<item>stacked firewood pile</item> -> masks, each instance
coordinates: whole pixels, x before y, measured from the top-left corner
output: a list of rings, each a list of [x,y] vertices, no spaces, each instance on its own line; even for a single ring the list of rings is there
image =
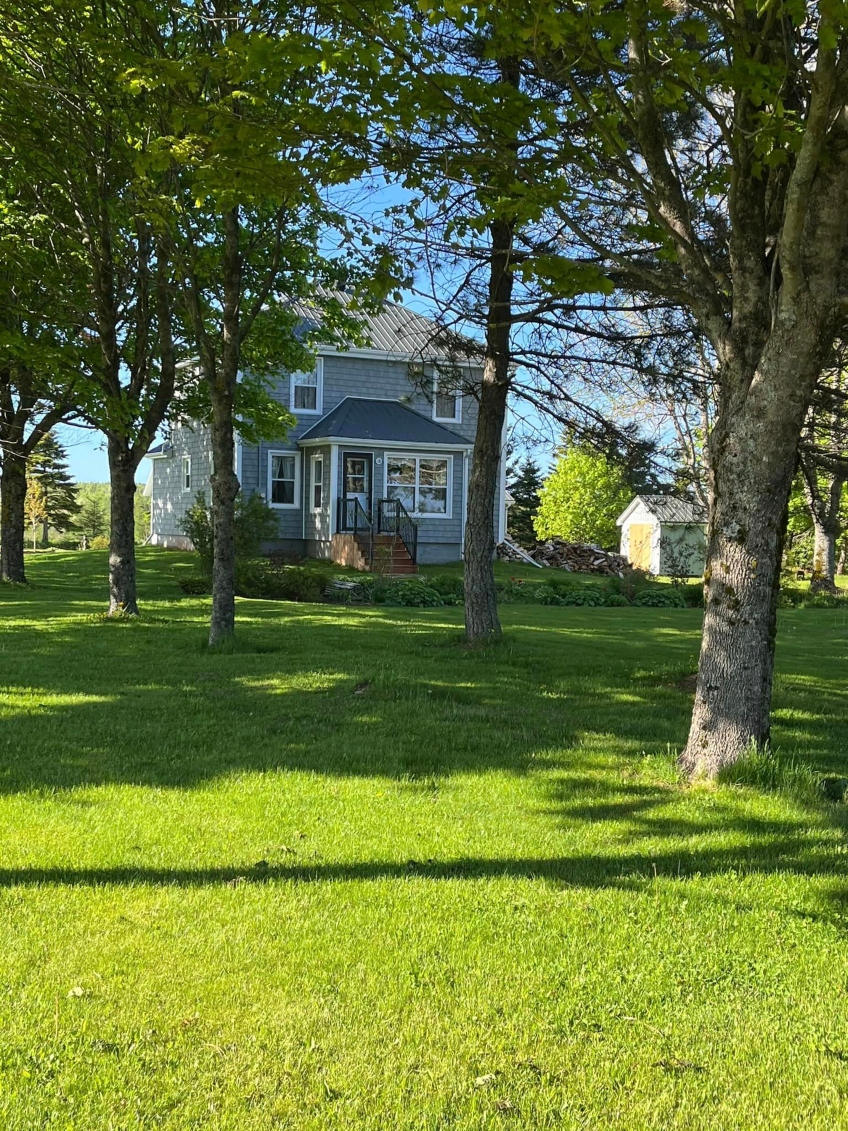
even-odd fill
[[[598,573],[608,575],[622,575],[631,569],[626,559],[616,553],[606,551],[595,545],[553,539],[539,544],[531,553],[533,559],[545,566],[583,573]]]

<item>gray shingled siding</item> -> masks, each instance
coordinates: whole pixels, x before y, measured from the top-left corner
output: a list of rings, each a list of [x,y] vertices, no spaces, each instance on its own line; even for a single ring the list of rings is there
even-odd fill
[[[276,510],[279,529],[279,545],[288,549],[322,551],[330,532],[330,507],[335,508],[336,500],[330,498],[330,448],[323,446],[326,509],[319,523],[309,507],[312,446],[299,452],[296,439],[348,395],[399,400],[432,419],[432,399],[411,378],[408,363],[380,358],[351,357],[342,353],[323,357],[322,414],[303,414],[284,441],[242,446],[240,466],[242,490],[247,494],[257,492],[267,499],[269,458],[270,451],[298,451],[300,459],[300,507]],[[154,460],[153,497],[153,533],[158,536],[179,536],[182,517],[200,488],[208,499],[211,462],[207,427],[174,428],[171,440],[174,450],[168,457]],[[442,453],[418,451],[411,445],[407,454],[431,455],[450,454],[453,458],[452,513],[450,519],[418,518],[420,561],[451,561],[460,558],[463,509],[463,452]],[[464,396],[461,423],[445,423],[446,427],[473,443],[478,406],[473,397]],[[385,496],[385,450],[363,445],[362,449],[374,452],[374,498]],[[192,455],[192,490],[186,494],[180,490],[181,455]],[[274,396],[287,407],[290,402],[290,380],[287,375],[280,378]],[[341,469],[339,465],[338,482],[341,490]]]
[[[330,519],[331,501],[330,497],[331,459],[331,448],[327,447],[315,447],[304,450],[304,471],[305,475],[304,494],[306,502],[305,535],[309,541],[330,541]],[[317,512],[312,510],[313,490],[313,458],[316,454],[323,456],[322,473],[322,510]]]
[[[200,424],[174,426],[171,433],[171,450],[169,454],[153,460],[153,486],[151,500],[151,531],[154,544],[179,544],[183,542],[182,522],[186,512],[193,504],[198,493],[202,493],[208,503],[210,499],[211,454],[208,427]],[[183,458],[186,454],[191,457],[191,486],[189,491],[183,490]]]

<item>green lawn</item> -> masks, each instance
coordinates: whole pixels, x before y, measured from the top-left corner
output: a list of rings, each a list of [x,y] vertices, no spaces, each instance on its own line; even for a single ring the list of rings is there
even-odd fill
[[[5,1131],[364,1129],[371,1131],[477,1131],[481,1129],[828,1129],[848,1127],[848,877],[844,809],[738,787],[685,789],[676,779],[672,754],[685,737],[691,694],[676,685],[695,666],[698,611],[504,606],[507,642],[484,654],[459,647],[460,607],[422,611],[241,601],[238,648],[226,655],[204,649],[207,599],[181,598],[174,575],[195,572],[186,555],[146,550],[140,553],[143,621],[104,623],[106,554],[56,553],[31,559],[31,589],[1,589],[0,892],[0,1127]],[[782,752],[831,771],[848,772],[848,623],[842,610],[787,610],[781,615],[775,739]]]

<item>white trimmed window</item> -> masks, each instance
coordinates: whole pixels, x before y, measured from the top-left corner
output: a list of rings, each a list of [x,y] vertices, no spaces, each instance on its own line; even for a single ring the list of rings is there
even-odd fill
[[[313,455],[312,460],[311,494],[312,510],[317,512],[321,510],[323,505],[323,472],[324,462],[323,455]]]
[[[448,376],[437,372],[433,379],[433,419],[437,421],[457,423],[461,422],[462,410],[462,400],[461,393],[457,390],[455,382],[448,378]]]
[[[269,453],[268,474],[268,489],[267,500],[270,506],[282,508],[298,508],[300,504],[300,453],[290,452],[273,452]]]
[[[388,499],[399,499],[410,514],[420,517],[449,518],[451,511],[451,499],[452,461],[450,457],[433,457],[402,455],[386,455],[386,494]]]
[[[184,456],[182,459],[182,468],[181,477],[182,491],[187,492],[191,490],[191,456]]]
[[[290,380],[291,391],[290,400],[290,410],[296,414],[322,414],[323,386],[323,359],[318,358],[314,371],[303,373],[292,373]]]

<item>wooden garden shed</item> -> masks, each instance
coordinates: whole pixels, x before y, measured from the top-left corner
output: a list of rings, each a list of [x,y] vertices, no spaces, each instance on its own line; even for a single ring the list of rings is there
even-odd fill
[[[699,577],[703,575],[705,560],[707,511],[702,505],[687,499],[662,495],[637,495],[617,519],[617,524],[621,529],[620,553],[634,566],[655,575]]]

